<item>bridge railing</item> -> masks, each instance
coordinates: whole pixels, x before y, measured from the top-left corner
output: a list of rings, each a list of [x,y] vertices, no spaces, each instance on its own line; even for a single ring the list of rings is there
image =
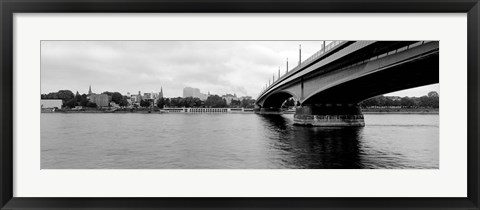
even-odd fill
[[[325,46],[325,48],[318,51],[312,55],[303,62],[302,62],[300,66],[303,66],[308,64],[320,57],[327,52],[328,52],[333,48],[338,45],[346,41],[332,41],[332,42]]]
[[[335,47],[347,41],[333,41],[327,45],[323,48],[318,51],[302,62],[291,70],[282,75],[275,81],[274,81],[261,91],[257,97],[257,99],[264,93],[270,89],[273,85],[277,84],[277,82],[289,75],[293,74],[305,66],[308,65],[331,50]]]
[[[381,54],[373,56],[368,58],[349,65],[342,68],[340,70],[351,68],[355,66],[356,66],[372,61],[391,55],[402,52],[406,50],[414,48],[431,42],[432,41],[418,41],[409,45]]]

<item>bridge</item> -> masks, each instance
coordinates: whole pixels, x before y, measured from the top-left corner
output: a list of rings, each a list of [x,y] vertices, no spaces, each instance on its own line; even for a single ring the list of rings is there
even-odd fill
[[[282,112],[282,104],[288,99],[293,97],[297,104],[294,117],[294,124],[300,125],[323,126],[365,126],[364,118],[358,103],[369,98],[379,95],[406,89],[432,84],[439,83],[439,41],[334,41],[301,63],[296,67],[282,75],[279,74],[275,80],[261,91],[257,98],[255,112],[259,114],[274,114]]]

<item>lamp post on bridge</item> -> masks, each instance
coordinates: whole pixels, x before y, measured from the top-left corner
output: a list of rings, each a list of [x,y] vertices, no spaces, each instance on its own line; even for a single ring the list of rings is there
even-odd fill
[[[299,62],[298,66],[302,65],[301,64],[301,43],[299,46]]]
[[[286,72],[287,74],[289,69],[288,68],[288,57],[286,60]]]

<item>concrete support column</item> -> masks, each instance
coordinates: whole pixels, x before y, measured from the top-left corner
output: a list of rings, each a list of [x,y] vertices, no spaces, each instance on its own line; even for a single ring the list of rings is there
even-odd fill
[[[294,124],[297,125],[311,126],[328,127],[361,127],[365,126],[364,117],[358,104],[317,104],[315,105],[302,105],[301,107],[297,107],[294,117]]]

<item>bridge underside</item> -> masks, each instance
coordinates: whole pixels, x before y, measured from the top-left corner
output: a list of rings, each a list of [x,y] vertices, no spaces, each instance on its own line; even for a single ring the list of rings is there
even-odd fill
[[[298,101],[298,97],[294,94],[290,92],[284,91],[280,91],[273,94],[263,103],[263,108],[272,109],[277,109],[281,108],[281,105],[288,99],[293,97],[294,98]]]
[[[355,79],[341,84],[317,93],[306,100],[302,103],[302,107],[297,108],[293,123],[300,125],[325,126],[365,126],[364,119],[358,103],[364,100],[378,95],[421,86],[438,83],[439,81],[439,74],[438,67],[439,63],[438,56],[433,56],[416,61],[400,65]]]
[[[297,108],[294,118],[294,124],[302,125],[323,126],[364,126],[364,118],[358,103],[369,98],[383,94],[431,84],[435,84],[439,82],[439,53],[436,51],[418,55],[409,59],[399,60],[403,55],[395,55],[384,60],[378,60],[372,63],[366,63],[344,70],[335,71],[321,75],[301,78],[301,81],[297,81],[294,85],[288,86],[271,94],[263,99],[259,104],[262,108],[270,113],[280,112],[280,107],[283,102],[290,97],[294,97],[301,103],[301,107]]]
[[[369,98],[383,94],[422,86],[439,83],[439,56],[429,56],[410,62],[398,65],[357,78],[318,92],[302,102],[302,105],[315,104],[356,104]]]

